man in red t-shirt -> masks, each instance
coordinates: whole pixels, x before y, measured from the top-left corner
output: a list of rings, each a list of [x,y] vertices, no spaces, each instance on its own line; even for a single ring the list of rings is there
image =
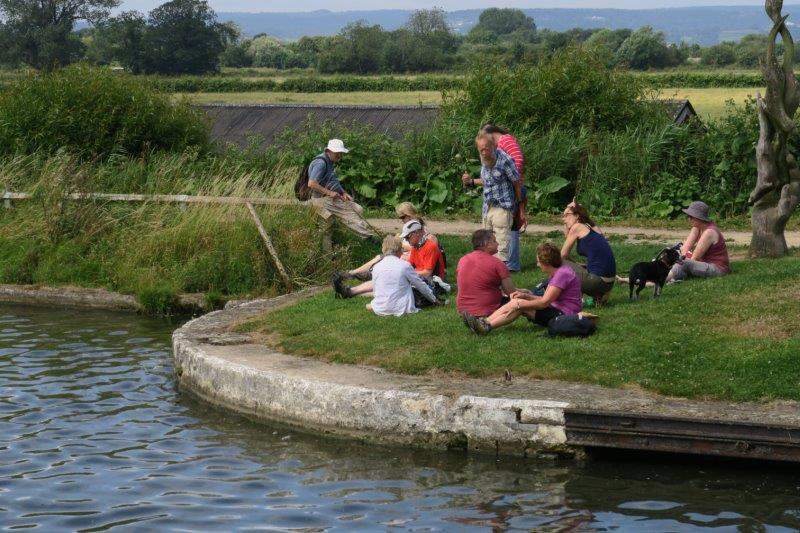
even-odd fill
[[[409,261],[417,273],[424,278],[429,278],[435,275],[443,279],[445,278],[445,269],[444,260],[441,251],[437,242],[432,239],[428,239],[420,222],[413,220],[405,224],[400,238],[406,239],[411,247]]]
[[[456,272],[458,292],[457,299],[457,310],[461,313],[467,312],[471,315],[480,317],[490,315],[501,306],[504,294],[509,295],[516,290],[508,269],[504,262],[494,256],[497,252],[498,244],[493,232],[487,229],[481,229],[474,232],[472,236],[473,252],[462,257],[458,264]]]

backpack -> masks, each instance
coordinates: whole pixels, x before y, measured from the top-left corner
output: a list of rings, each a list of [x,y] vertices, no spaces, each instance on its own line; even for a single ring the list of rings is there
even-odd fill
[[[326,158],[322,156],[316,156],[302,166],[300,173],[295,183],[294,188],[295,197],[300,201],[308,201],[311,197],[311,190],[308,185],[309,179],[309,168],[311,163],[318,159],[325,161],[326,167],[326,173],[328,163]]]
[[[595,324],[588,318],[577,315],[560,315],[548,321],[548,336],[553,337],[559,336],[566,337],[586,337],[592,335],[596,330]]]

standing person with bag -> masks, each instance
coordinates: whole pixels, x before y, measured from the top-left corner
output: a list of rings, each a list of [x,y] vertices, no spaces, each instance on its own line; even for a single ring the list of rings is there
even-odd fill
[[[518,172],[521,191],[521,200],[516,206],[510,235],[508,269],[513,272],[521,271],[520,250],[520,234],[525,232],[528,223],[526,214],[527,200],[527,190],[525,186],[524,157],[521,149],[515,137],[510,134],[506,129],[491,123],[483,124],[482,130],[492,136],[499,150],[503,151],[512,158]]]
[[[330,139],[323,153],[313,158],[298,180],[295,186],[295,193],[299,200],[310,201],[321,209],[324,218],[335,217],[341,220],[343,224],[364,238],[376,238],[377,234],[363,217],[363,209],[343,188],[335,172],[334,165],[339,162],[344,154],[349,152],[340,139]]]

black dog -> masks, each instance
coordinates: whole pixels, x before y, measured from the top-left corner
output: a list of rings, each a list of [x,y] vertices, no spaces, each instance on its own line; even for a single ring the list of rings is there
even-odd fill
[[[630,270],[629,279],[630,299],[634,299],[634,287],[638,285],[635,298],[638,299],[640,293],[646,285],[647,281],[651,281],[655,284],[654,293],[654,297],[659,297],[667,276],[673,265],[681,260],[680,251],[681,244],[680,243],[672,247],[663,249],[652,261],[635,263]]]

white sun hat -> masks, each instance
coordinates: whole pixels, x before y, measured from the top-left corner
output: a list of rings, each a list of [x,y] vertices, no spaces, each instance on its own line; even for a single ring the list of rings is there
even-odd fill
[[[329,139],[326,149],[332,152],[337,153],[348,153],[349,151],[344,145],[343,141],[340,139]]]

